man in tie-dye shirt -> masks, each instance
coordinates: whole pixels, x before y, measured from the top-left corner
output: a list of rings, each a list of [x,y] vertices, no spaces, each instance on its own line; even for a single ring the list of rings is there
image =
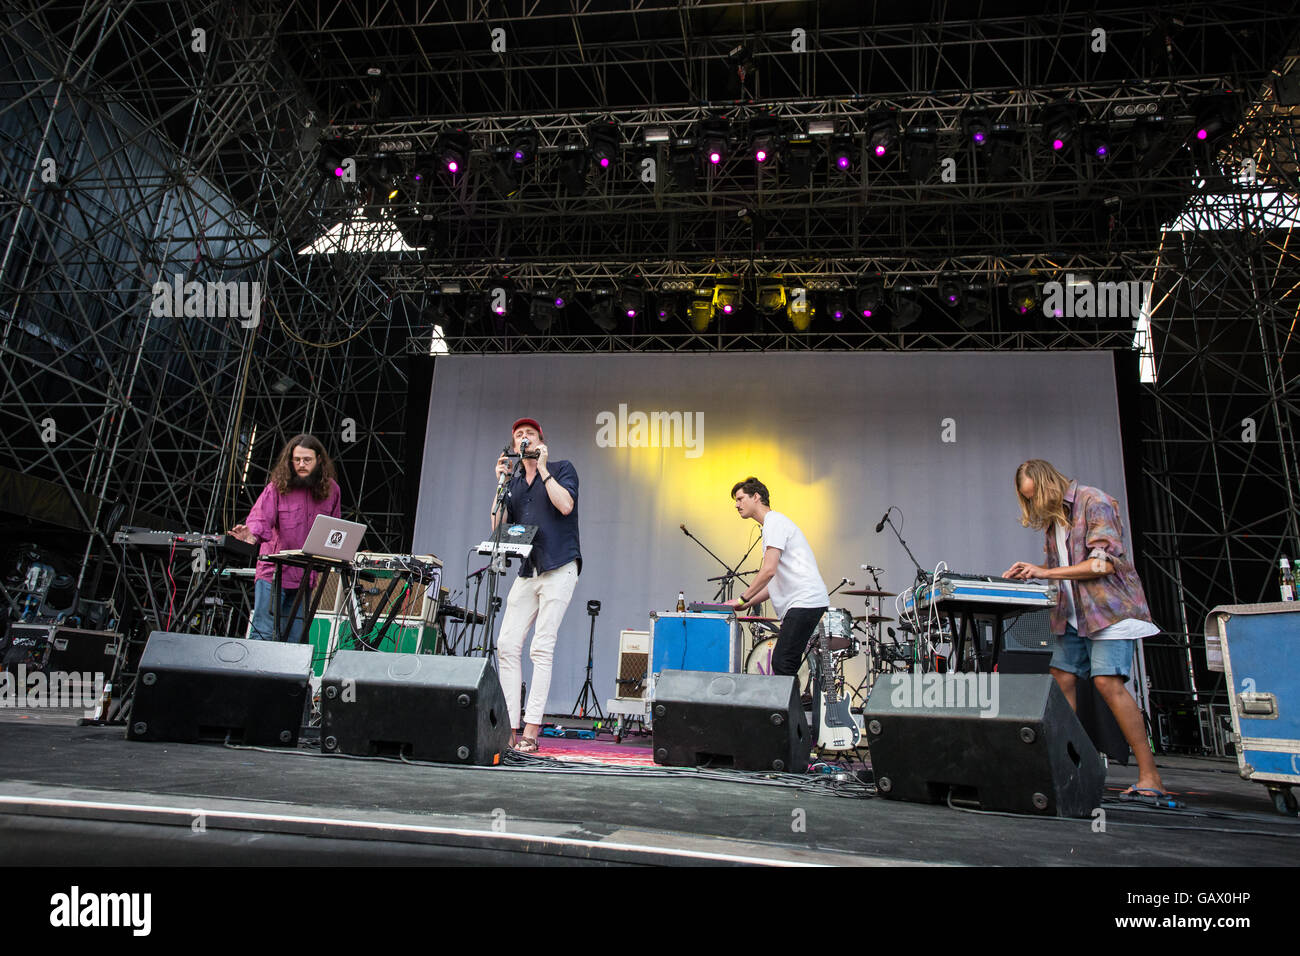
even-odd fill
[[[1015,484],[1024,526],[1045,531],[1045,565],[1017,562],[1002,576],[1025,580],[1036,578],[1060,582],[1057,604],[1051,614],[1051,629],[1057,640],[1050,666],[1053,677],[1073,708],[1076,704],[1076,680],[1089,679],[1110,708],[1137,760],[1140,778],[1130,791],[1164,796],[1163,786],[1145,730],[1142,715],[1126,687],[1138,639],[1157,633],[1132,558],[1126,553],[1117,501],[1100,490],[1067,478],[1048,462],[1036,459],[1023,462],[1016,471]]]

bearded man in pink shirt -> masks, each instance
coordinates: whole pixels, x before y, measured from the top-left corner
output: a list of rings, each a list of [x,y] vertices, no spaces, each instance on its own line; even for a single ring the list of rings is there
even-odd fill
[[[333,464],[320,440],[303,433],[291,439],[284,448],[271,472],[269,481],[243,523],[230,530],[232,535],[251,544],[260,544],[259,555],[301,548],[316,517],[321,514],[341,518],[340,493]],[[295,621],[283,620],[303,584],[303,570],[285,566],[281,580],[281,635],[275,635],[273,609],[275,566],[259,559],[255,576],[255,601],[249,638],[302,643],[307,637],[306,609],[309,603],[306,594]]]

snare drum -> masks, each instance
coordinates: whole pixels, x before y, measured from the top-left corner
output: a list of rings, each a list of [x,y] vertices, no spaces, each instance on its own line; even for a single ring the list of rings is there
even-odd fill
[[[772,636],[756,643],[746,658],[745,667],[745,672],[750,674],[769,675],[773,674],[772,663],[772,657],[777,645],[778,637]],[[810,668],[805,657],[798,674],[797,681],[801,693],[808,693],[810,688]]]
[[[825,612],[815,631],[815,636],[819,639],[828,639],[830,651],[843,658],[851,658],[858,654],[858,642],[853,633],[853,621],[851,611],[833,608]]]

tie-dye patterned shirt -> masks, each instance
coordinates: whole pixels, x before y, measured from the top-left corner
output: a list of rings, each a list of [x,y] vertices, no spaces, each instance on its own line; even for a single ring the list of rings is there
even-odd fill
[[[1073,581],[1080,637],[1086,637],[1120,621],[1131,619],[1151,622],[1151,616],[1142,585],[1132,560],[1124,548],[1122,527],[1117,501],[1101,490],[1071,481],[1064,500],[1069,519],[1068,542],[1070,565],[1104,555],[1114,568],[1114,572],[1095,579]],[[1054,634],[1064,634],[1067,624],[1066,595],[1063,587],[1051,615],[1051,626]],[[1045,532],[1046,568],[1059,567],[1054,528],[1049,526]]]

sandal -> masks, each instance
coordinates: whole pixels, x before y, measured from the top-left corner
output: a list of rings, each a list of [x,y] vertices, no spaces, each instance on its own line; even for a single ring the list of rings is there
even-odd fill
[[[513,749],[521,753],[537,753],[539,749],[538,739],[530,737],[522,734]]]

